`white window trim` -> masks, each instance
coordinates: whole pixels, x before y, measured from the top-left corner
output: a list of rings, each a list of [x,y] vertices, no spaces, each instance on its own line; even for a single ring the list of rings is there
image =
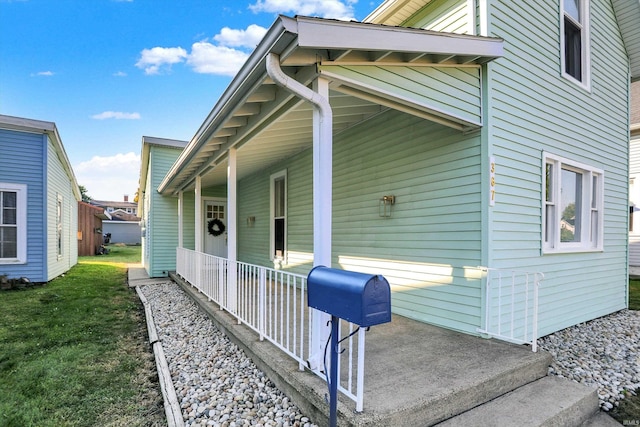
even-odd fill
[[[270,260],[275,261],[280,261],[286,265],[287,251],[287,235],[288,193],[287,169],[279,172],[275,173],[270,176],[270,189],[269,193],[270,201],[270,220],[269,231],[270,239],[269,252]],[[284,219],[284,245],[283,256],[282,258],[276,257],[274,252],[275,240],[275,226],[274,228],[275,214],[274,192],[275,181],[280,178],[284,178],[285,182],[284,189],[284,196],[285,200],[284,207],[285,212]]]
[[[64,256],[64,201],[62,195],[58,193],[57,195],[56,214],[56,243],[57,259],[62,260]],[[58,214],[58,205],[59,207],[59,217]]]
[[[593,252],[603,251],[604,229],[604,171],[585,164],[548,153],[543,151],[542,162],[542,250],[543,254],[560,253]],[[547,230],[546,211],[547,206],[546,195],[546,167],[547,163],[554,163],[552,185],[552,197],[554,205],[559,206],[562,167],[579,170],[583,174],[582,197],[582,207],[588,206],[588,209],[581,209],[581,237],[580,242],[560,242],[560,220],[561,214],[558,206],[554,215],[553,238],[551,242],[545,242],[545,234]],[[591,223],[592,203],[592,187],[594,174],[598,176],[596,194],[596,209],[599,213],[598,218],[596,242],[592,242],[588,237],[592,229]]]
[[[0,191],[9,191],[17,193],[17,216],[16,220],[17,230],[17,247],[16,258],[0,258],[0,265],[15,264],[25,264],[27,261],[27,184],[22,184],[4,183],[0,182]]]
[[[561,71],[563,77],[590,92],[591,88],[591,77],[590,32],[590,0],[580,0],[581,24],[581,39],[582,53],[581,57],[582,63],[582,81],[577,80],[571,75],[565,72],[565,56],[564,23],[565,19],[564,0],[560,0],[560,49]]]

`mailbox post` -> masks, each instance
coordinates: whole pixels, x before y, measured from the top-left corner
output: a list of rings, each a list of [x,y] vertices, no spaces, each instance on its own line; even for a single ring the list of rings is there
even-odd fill
[[[363,327],[367,327],[391,321],[390,288],[386,279],[382,276],[318,266],[310,271],[307,280],[307,292],[308,306],[322,311],[331,315],[331,356],[329,386],[330,402],[330,427],[335,427],[337,423],[338,361],[339,354],[338,343],[339,322],[341,318]]]

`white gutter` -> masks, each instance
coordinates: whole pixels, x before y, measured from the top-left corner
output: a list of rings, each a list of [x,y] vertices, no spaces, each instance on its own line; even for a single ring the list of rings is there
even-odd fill
[[[312,90],[284,73],[280,66],[280,56],[274,53],[269,53],[266,57],[266,72],[275,83],[299,97],[309,102],[314,106],[313,123],[313,242],[314,266],[322,265],[331,267],[332,263],[332,116],[332,109],[328,100],[328,80],[321,78],[316,79],[315,84],[316,91]],[[322,365],[324,354],[324,347],[330,332],[328,325],[329,315],[317,310],[313,310],[309,364],[310,369],[317,369]]]

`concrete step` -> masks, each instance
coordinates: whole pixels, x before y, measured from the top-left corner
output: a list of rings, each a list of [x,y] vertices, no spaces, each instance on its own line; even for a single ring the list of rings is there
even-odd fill
[[[606,418],[601,418],[598,407],[598,401],[596,390],[569,380],[551,376],[547,376],[517,389],[513,391],[441,423],[437,424],[438,427],[449,427],[458,426],[473,427],[510,426],[533,427],[574,427],[603,425],[596,423],[612,420],[617,425],[613,419],[603,414]],[[591,422],[596,424],[585,424]]]

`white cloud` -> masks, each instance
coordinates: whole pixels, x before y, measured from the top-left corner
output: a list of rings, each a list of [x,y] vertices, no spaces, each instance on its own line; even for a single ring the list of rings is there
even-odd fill
[[[244,47],[252,49],[257,45],[267,32],[267,29],[255,24],[250,24],[246,30],[238,29],[232,29],[228,27],[223,27],[220,33],[214,36],[214,40],[223,46],[238,47]]]
[[[346,20],[354,19],[354,14],[353,5],[358,0],[348,0],[344,1],[336,0],[258,0],[255,4],[250,5],[249,9],[256,13],[260,12],[277,13],[289,13],[308,16],[314,16]]]
[[[161,70],[169,70],[172,64],[183,62],[188,55],[185,49],[178,47],[167,48],[159,47],[155,47],[150,49],[143,49],[139,60],[135,65],[139,68],[144,69],[145,73],[149,75],[155,74],[159,74]]]
[[[242,51],[222,46],[217,46],[207,42],[197,42],[192,45],[192,51],[188,58],[187,63],[198,73],[216,74],[223,75],[234,76],[246,60],[249,55]]]
[[[114,72],[113,76],[118,77],[126,77],[127,75],[127,73],[120,71],[119,71],[115,73]]]
[[[137,120],[141,119],[141,115],[136,112],[132,113],[118,112],[110,111],[107,111],[91,116],[91,118],[99,120],[112,119]]]
[[[86,188],[89,196],[97,200],[122,201],[125,194],[129,196],[129,200],[132,201],[138,186],[140,166],[140,155],[130,152],[128,153],[119,153],[115,155],[107,157],[97,156],[73,166],[78,183]]]
[[[47,76],[52,76],[55,74],[51,71],[43,71],[36,73],[32,73],[31,76],[42,76],[49,77]]]

